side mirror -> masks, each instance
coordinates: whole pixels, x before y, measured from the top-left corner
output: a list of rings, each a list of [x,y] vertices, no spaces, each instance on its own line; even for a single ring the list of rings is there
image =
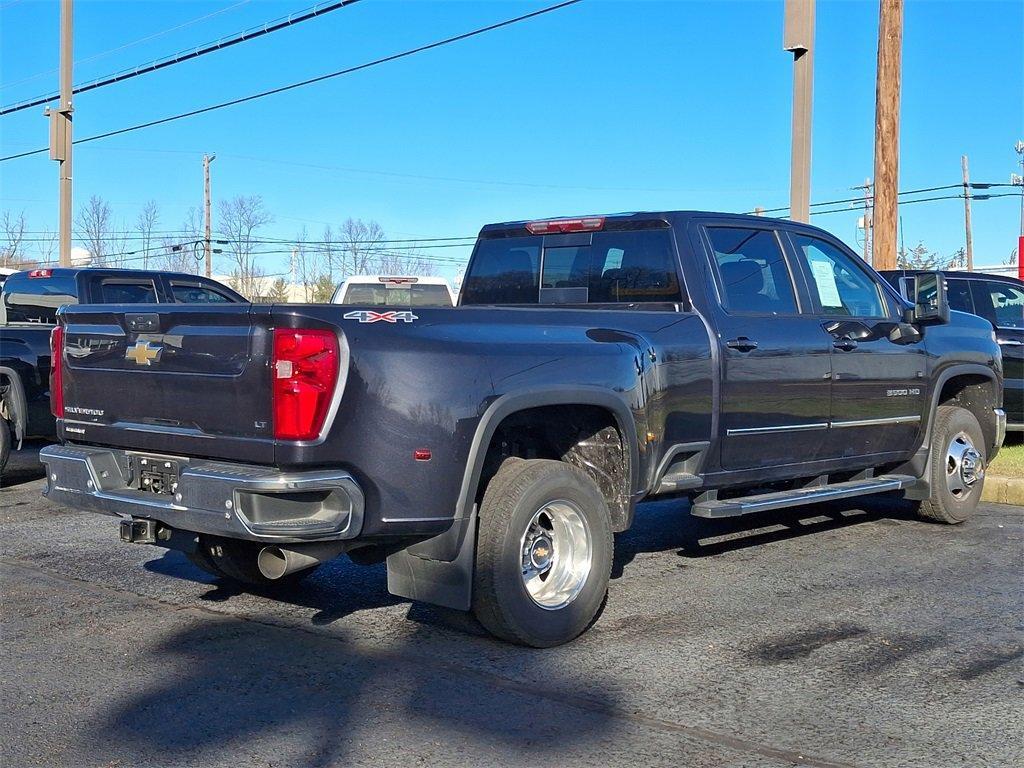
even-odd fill
[[[916,275],[914,282],[914,295],[913,322],[920,325],[949,323],[950,313],[948,302],[946,280],[940,272],[929,272]]]

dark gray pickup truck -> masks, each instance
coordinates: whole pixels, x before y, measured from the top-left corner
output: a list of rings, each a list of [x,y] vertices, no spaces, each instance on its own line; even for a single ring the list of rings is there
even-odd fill
[[[986,467],[1005,437],[1001,356],[990,322],[948,309],[942,275],[919,275],[917,305],[907,302],[842,243],[821,229],[785,221],[701,212],[660,212],[496,224],[482,228],[456,307],[399,309],[329,305],[75,306],[60,311],[52,389],[62,444],[43,450],[49,498],[121,517],[122,540],[183,549],[198,566],[225,578],[265,585],[296,580],[342,552],[361,564],[387,560],[388,588],[396,595],[472,611],[492,633],[513,642],[546,647],[569,641],[595,620],[606,594],[616,533],[630,528],[638,501],[655,496],[689,497],[691,515],[720,518],[867,494],[898,493],[917,502],[922,516],[951,524],[966,520],[979,501]]]

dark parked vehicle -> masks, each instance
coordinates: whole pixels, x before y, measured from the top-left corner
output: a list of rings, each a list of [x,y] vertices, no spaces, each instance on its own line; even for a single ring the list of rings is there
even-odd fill
[[[1007,431],[1024,432],[1024,282],[1014,277],[972,272],[946,271],[945,275],[948,288],[948,301],[951,309],[976,314],[988,320],[994,326],[997,341],[1002,351],[1004,372],[1004,408],[1007,414]],[[907,298],[913,296],[917,270],[893,270],[880,273]]]
[[[911,305],[837,239],[815,227],[765,218],[694,212],[663,212],[487,225],[479,235],[456,308],[392,308],[327,305],[73,306],[59,311],[54,398],[62,444],[44,449],[49,499],[120,516],[122,540],[183,549],[197,566],[221,577],[256,584],[296,580],[340,552],[363,564],[387,559],[388,587],[396,595],[472,611],[493,634],[514,642],[545,647],[569,641],[593,622],[606,595],[616,533],[630,528],[638,501],[655,496],[689,496],[692,515],[720,518],[859,495],[896,491],[917,502],[923,517],[953,524],[966,520],[980,500],[985,468],[1004,440],[1001,357],[988,321],[947,309],[941,275],[918,278],[916,303]]]
[[[56,437],[55,422],[50,410],[49,383],[51,360],[50,337],[59,307],[66,304],[86,303],[90,304],[209,303],[235,303],[247,301],[239,294],[214,280],[180,273],[92,268],[53,268],[17,272],[5,277],[0,294],[0,468],[2,472],[13,443],[18,444],[26,437]]]

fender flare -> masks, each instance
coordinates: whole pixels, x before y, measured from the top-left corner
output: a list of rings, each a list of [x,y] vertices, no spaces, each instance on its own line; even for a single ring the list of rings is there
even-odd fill
[[[973,363],[964,363],[953,365],[943,370],[936,380],[933,388],[923,436],[922,445],[927,447],[931,438],[931,430],[935,414],[939,404],[939,400],[944,386],[952,378],[963,375],[972,375],[986,377],[998,388],[999,382],[994,370],[984,365]]]
[[[468,610],[471,606],[477,523],[476,496],[488,447],[499,424],[509,415],[530,408],[557,405],[585,405],[605,408],[614,415],[619,429],[629,444],[630,505],[635,502],[639,471],[639,448],[634,418],[625,401],[613,392],[597,387],[576,386],[530,389],[500,396],[490,403],[478,422],[469,451],[452,527],[446,533],[389,555],[387,559],[388,591],[398,596],[460,610]]]
[[[0,378],[6,378],[10,386],[6,398],[10,411],[11,419],[14,429],[14,434],[19,446],[27,431],[27,416],[28,412],[26,396],[24,386],[17,371],[7,366],[0,366]]]
[[[558,405],[579,405],[600,407],[610,411],[616,419],[617,426],[627,444],[629,468],[629,497],[634,496],[639,489],[639,446],[634,417],[624,400],[609,390],[594,386],[549,387],[533,388],[500,396],[491,403],[480,419],[468,454],[462,483],[456,509],[456,518],[468,517],[474,505],[486,454],[497,427],[505,418],[517,412],[538,407]]]

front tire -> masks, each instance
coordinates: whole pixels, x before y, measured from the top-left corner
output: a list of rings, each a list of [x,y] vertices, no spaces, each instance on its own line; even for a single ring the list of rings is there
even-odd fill
[[[608,506],[594,480],[577,468],[560,461],[508,459],[488,485],[479,511],[472,611],[487,630],[498,637],[514,643],[536,647],[551,647],[571,641],[589,627],[605,601],[612,563],[614,545]]]
[[[930,497],[919,504],[918,513],[923,519],[951,524],[961,524],[974,512],[981,498],[987,461],[987,453],[984,436],[977,418],[968,410],[955,406],[943,405],[938,408],[933,422],[927,478],[930,486]]]

